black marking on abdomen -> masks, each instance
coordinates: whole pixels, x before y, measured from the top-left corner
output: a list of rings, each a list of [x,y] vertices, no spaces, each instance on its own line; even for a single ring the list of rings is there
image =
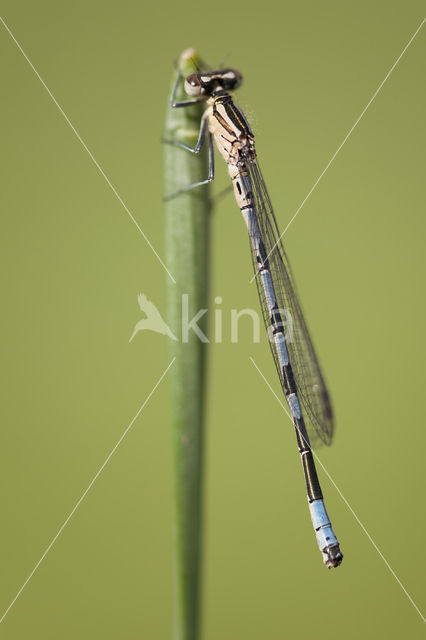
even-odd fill
[[[256,255],[256,259],[258,263],[263,265],[263,269],[264,268],[269,271],[269,265],[268,258],[266,252],[265,247],[262,240],[259,241],[258,254]]]
[[[299,452],[301,455],[305,478],[308,498],[309,502],[323,498],[323,496],[319,482],[309,441],[306,430],[305,424],[303,418],[298,419],[294,418],[294,422]]]
[[[271,311],[270,319],[272,324],[274,328],[274,334],[279,333],[284,333],[284,329],[282,320],[281,315],[278,309],[279,308],[275,306]]]
[[[284,384],[286,390],[286,394],[297,393],[297,389],[292,368],[290,364],[286,365],[282,365],[282,369]]]

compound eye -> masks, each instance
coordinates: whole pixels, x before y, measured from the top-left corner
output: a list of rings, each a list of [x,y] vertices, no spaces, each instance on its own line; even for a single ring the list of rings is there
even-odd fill
[[[235,77],[235,79],[234,88],[238,88],[241,84],[243,79],[241,74],[237,71],[234,71]]]
[[[185,92],[190,96],[196,97],[202,94],[203,90],[201,86],[200,81],[197,74],[192,74],[186,78],[184,86]]]
[[[240,86],[242,81],[242,77],[240,73],[233,69],[227,69],[222,72],[222,81],[227,90],[231,90],[236,89]]]

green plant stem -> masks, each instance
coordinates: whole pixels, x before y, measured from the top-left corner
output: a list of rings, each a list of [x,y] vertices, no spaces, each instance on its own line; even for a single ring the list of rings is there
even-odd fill
[[[208,283],[210,198],[208,186],[201,186],[165,202],[166,218],[166,262],[177,284],[168,279],[168,323],[179,340],[170,342],[170,354],[176,358],[170,374],[172,393],[172,419],[175,465],[175,493],[176,507],[175,540],[176,567],[174,640],[197,640],[200,620],[201,581],[201,555],[203,436],[203,412],[205,389],[205,357],[206,345],[190,329],[187,343],[182,333],[182,296],[187,296],[189,322],[201,309],[207,309]],[[204,180],[208,173],[207,159],[205,149],[198,156],[173,145],[165,144],[165,194],[171,193],[183,186]],[[186,108],[167,108],[165,138],[179,141],[194,147],[198,136],[202,107],[196,105]],[[188,49],[179,57],[178,68],[184,76],[194,72],[193,60],[197,53]],[[206,333],[206,313],[197,324]],[[180,92],[176,99],[189,99]]]

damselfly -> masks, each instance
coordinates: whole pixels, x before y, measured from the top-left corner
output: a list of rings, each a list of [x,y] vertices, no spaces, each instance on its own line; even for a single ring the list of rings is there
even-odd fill
[[[234,103],[229,92],[240,87],[243,78],[237,70],[229,69],[193,73],[184,80],[184,89],[190,99],[176,101],[177,89],[184,79],[178,75],[170,100],[171,108],[186,107],[204,102],[207,107],[202,117],[197,144],[194,148],[176,141],[167,141],[194,153],[199,153],[207,136],[209,152],[209,172],[206,180],[183,187],[168,197],[177,195],[211,181],[214,177],[214,158],[213,139],[226,162],[236,200],[248,229],[253,264],[261,307],[275,363],[295,429],[306,482],[309,507],[317,541],[327,568],[337,567],[344,559],[325,508],[311,447],[321,443],[330,444],[333,433],[333,418],[330,400],[295,290],[294,280],[287,256],[284,250],[269,196],[258,164],[253,133],[244,115]],[[286,333],[286,326],[291,326],[291,336]]]

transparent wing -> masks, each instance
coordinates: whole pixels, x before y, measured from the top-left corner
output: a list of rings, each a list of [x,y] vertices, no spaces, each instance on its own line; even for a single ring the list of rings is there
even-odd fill
[[[258,224],[265,248],[279,309],[284,310],[283,318],[286,329],[287,347],[308,434],[313,448],[323,443],[327,445],[331,444],[334,429],[332,408],[329,396],[299,302],[291,269],[287,256],[284,250],[268,193],[256,159],[251,158],[245,163],[251,179]],[[251,250],[259,297],[266,327],[270,327],[270,318],[262,285],[258,276],[258,267],[252,248]],[[284,381],[274,342],[269,341],[283,390]]]

